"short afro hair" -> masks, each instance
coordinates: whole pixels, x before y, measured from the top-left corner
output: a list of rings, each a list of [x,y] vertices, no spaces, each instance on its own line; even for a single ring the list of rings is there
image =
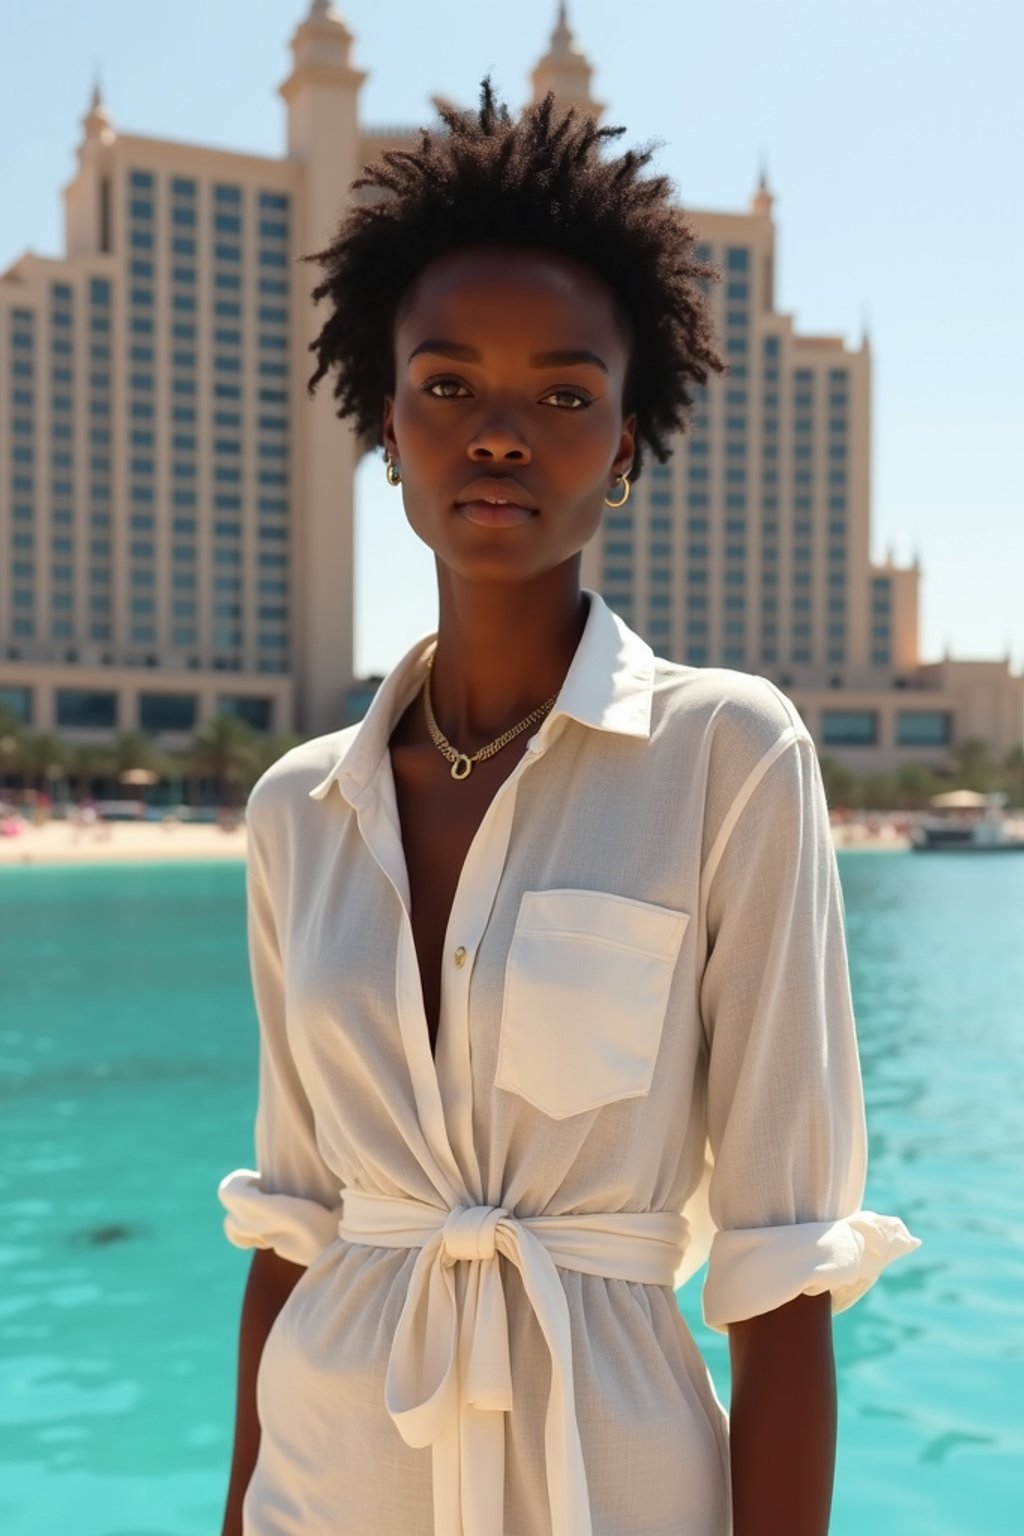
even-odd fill
[[[610,162],[599,157],[600,142],[625,133],[624,127],[601,127],[574,106],[557,112],[553,91],[513,120],[506,105],[496,100],[489,74],[482,80],[479,112],[438,105],[447,131],[422,129],[418,151],[386,151],[353,182],[350,190],[369,189],[369,199],[350,206],[326,249],[300,259],[321,264],[325,274],[313,291],[313,301],[330,300],[330,314],[310,347],[318,364],[308,383],[309,396],[332,368],[339,417],[351,419],[365,451],[383,444],[383,396],[395,393],[394,328],[404,298],[427,264],[455,247],[485,243],[541,247],[576,260],[607,282],[631,345],[622,409],[638,418],[632,478],[640,477],[645,443],[662,463],[671,455],[665,439],[674,431],[684,431],[693,402],[691,380],[706,386],[709,371],[729,372],[716,347],[707,287],[722,276],[717,266],[696,259],[696,238],[666,176],[640,176],[655,146],[631,149]]]

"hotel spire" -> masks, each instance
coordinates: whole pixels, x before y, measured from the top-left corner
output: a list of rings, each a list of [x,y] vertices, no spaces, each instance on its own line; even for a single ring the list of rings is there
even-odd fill
[[[79,147],[79,154],[87,145],[111,143],[115,137],[113,120],[103,99],[100,79],[97,71],[88,113],[82,118],[83,140]]]
[[[568,23],[566,4],[561,0],[549,50],[532,72],[531,79],[534,103],[539,102],[552,90],[558,103],[578,105],[596,117],[600,117],[605,105],[594,101],[591,95],[592,68],[576,43]]]
[[[775,198],[769,188],[766,163],[762,160],[758,186],[751,201],[751,213],[771,218]]]

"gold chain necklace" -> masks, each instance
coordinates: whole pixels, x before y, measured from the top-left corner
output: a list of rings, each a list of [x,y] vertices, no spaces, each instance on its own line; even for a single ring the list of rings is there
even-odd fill
[[[536,720],[540,718],[552,708],[557,698],[557,694],[531,713],[516,726],[506,731],[491,743],[470,756],[458,752],[447,740],[439,729],[431,704],[430,693],[430,676],[434,659],[432,655],[428,665],[423,691],[426,717],[431,736],[435,745],[445,758],[452,764],[451,775],[455,780],[462,780],[468,777],[472,770],[473,764],[494,754]]]

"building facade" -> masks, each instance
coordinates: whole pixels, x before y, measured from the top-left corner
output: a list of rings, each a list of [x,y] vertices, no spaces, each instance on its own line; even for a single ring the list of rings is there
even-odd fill
[[[227,709],[268,731],[323,732],[360,715],[372,691],[353,678],[353,482],[360,452],[326,388],[307,400],[314,268],[294,259],[327,243],[352,179],[384,150],[415,145],[415,129],[361,127],[351,33],[325,0],[316,0],[291,39],[292,70],[280,89],[287,111],[287,148],[279,159],[119,134],[97,91],[84,123],[76,174],[65,191],[65,256],[23,255],[0,279],[0,696],[30,725],[89,740],[140,727],[176,746],[210,715]],[[793,697],[822,751],[867,771],[911,760],[941,763],[953,742],[980,734],[1000,753],[1024,738],[1024,682],[1005,661],[922,663],[917,650],[920,569],[871,560],[870,490],[871,352],[866,334],[854,349],[839,336],[803,336],[776,306],[774,202],[763,175],[746,213],[688,209],[706,258],[723,274],[708,290],[730,374],[710,380],[667,465],[651,462],[626,507],[609,513],[583,557],[583,577],[663,655],[688,664],[733,667],[769,675]],[[574,42],[562,4],[549,50],[531,75],[533,100],[550,90],[598,115],[588,62]]]

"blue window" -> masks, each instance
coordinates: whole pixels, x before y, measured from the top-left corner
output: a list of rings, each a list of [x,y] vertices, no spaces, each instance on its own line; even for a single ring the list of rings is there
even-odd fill
[[[146,221],[152,220],[154,215],[153,203],[147,199],[139,198],[133,198],[130,202],[129,212],[134,219]]]
[[[195,727],[197,715],[197,698],[193,695],[165,693],[142,693],[139,697],[139,728],[144,731],[154,732],[169,731],[190,731]]]
[[[876,745],[878,738],[878,712],[868,710],[834,711],[825,710],[822,715],[822,739],[824,745],[865,746]]]
[[[110,283],[107,279],[91,278],[89,285],[89,296],[91,304],[97,307],[106,307],[110,305],[111,289]]]
[[[172,241],[172,255],[187,257],[194,257],[196,253],[196,243],[193,237],[177,236]]]
[[[196,224],[196,216],[194,208],[180,205],[173,208],[172,213],[172,225],[179,228],[194,228]]]
[[[218,290],[238,291],[241,287],[241,277],[236,273],[220,271],[214,274],[214,287]]]
[[[240,186],[234,185],[217,184],[214,188],[214,202],[221,206],[240,206],[242,202],[242,190]]]
[[[258,200],[260,209],[264,209],[280,211],[287,211],[289,207],[289,198],[287,194],[261,191]]]
[[[173,197],[187,199],[194,198],[196,193],[196,182],[190,178],[180,178],[176,177],[171,179],[171,192]]]
[[[728,247],[726,251],[726,260],[725,264],[727,272],[748,272],[750,267],[750,249],[745,247]]]
[[[287,254],[283,251],[264,248],[259,251],[259,266],[265,268],[285,268],[287,264]]]
[[[217,233],[236,234],[241,234],[241,217],[237,214],[217,212],[214,219],[214,228]]]
[[[58,689],[56,693],[56,723],[59,728],[92,727],[113,727],[117,725],[117,695],[113,692],[103,692],[73,689]]]
[[[258,286],[259,294],[270,296],[285,296],[288,292],[288,285],[286,280],[278,278],[261,277]]]
[[[237,245],[220,242],[216,244],[214,250],[215,260],[231,263],[241,262],[241,248]]]

